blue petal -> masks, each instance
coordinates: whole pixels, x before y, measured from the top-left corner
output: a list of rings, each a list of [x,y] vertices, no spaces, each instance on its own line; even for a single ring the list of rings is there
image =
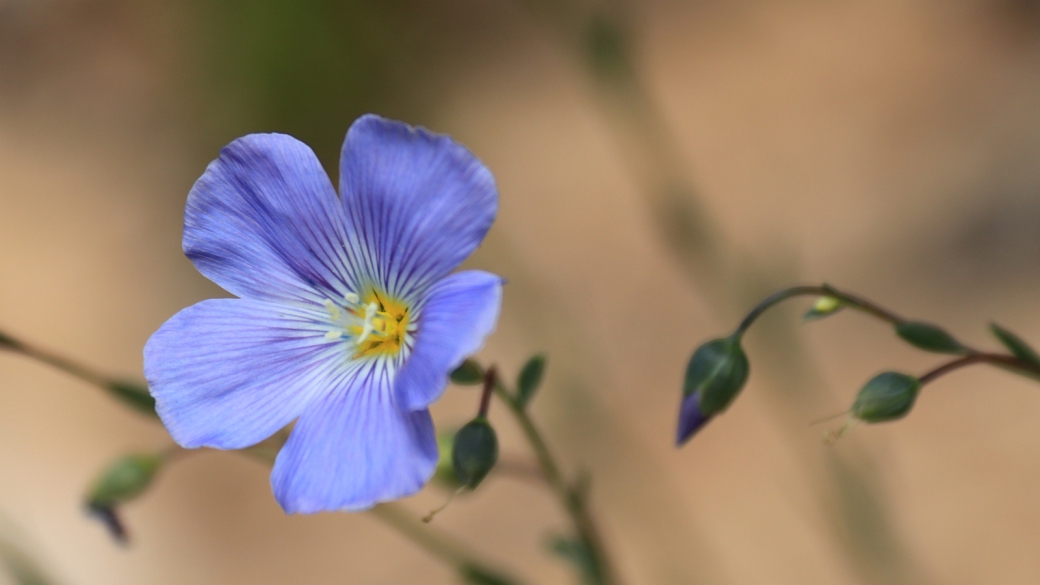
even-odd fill
[[[465,271],[449,276],[432,287],[417,317],[418,328],[415,334],[414,348],[394,382],[395,397],[399,406],[408,410],[424,409],[437,400],[446,388],[449,373],[466,358],[479,350],[487,336],[494,330],[500,310],[502,279],[495,275],[479,271]]]
[[[713,417],[705,416],[701,413],[699,405],[699,394],[694,393],[684,397],[681,404],[677,434],[677,446],[680,446],[687,441]]]
[[[367,114],[352,124],[344,143],[341,159],[341,194],[352,231],[352,247],[360,251],[361,271],[390,294],[414,302],[429,287],[446,276],[478,247],[491,225],[497,212],[497,192],[491,172],[465,148],[447,137]]]
[[[341,381],[336,390],[311,406],[301,417],[292,432],[289,440],[276,459],[271,480],[276,499],[287,513],[314,513],[322,511],[367,509],[378,503],[404,497],[419,491],[432,475],[439,457],[433,426],[428,410],[405,412],[394,405],[391,389],[392,372],[385,361],[364,361]]]
[[[278,134],[253,134],[236,140],[223,149],[218,159],[212,162],[190,191],[186,207],[183,246],[186,254],[203,274],[228,291],[240,297],[267,300],[306,299],[322,303],[326,297],[337,298],[347,291],[356,289],[345,248],[345,221],[343,211],[330,181],[311,149],[292,137]]]
[[[267,302],[238,299],[214,299],[201,302],[180,312],[168,321],[149,339],[144,351],[144,369],[159,415],[175,441],[187,448],[206,446],[224,449],[236,449],[252,445],[268,437],[300,415],[307,405],[329,389],[339,370],[345,370],[342,347],[327,340],[311,319],[320,315]]]

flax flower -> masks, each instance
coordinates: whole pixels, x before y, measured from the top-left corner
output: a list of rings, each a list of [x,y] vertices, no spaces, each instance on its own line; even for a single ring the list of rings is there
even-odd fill
[[[205,300],[178,313],[157,330],[144,349],[145,371],[160,417],[173,437],[181,446],[237,449],[254,445],[296,420],[288,441],[276,459],[270,480],[277,500],[288,513],[363,509],[419,491],[434,471],[438,452],[428,407],[445,391],[448,373],[482,345],[498,319],[502,279],[481,271],[452,272],[480,245],[497,212],[497,191],[490,171],[467,150],[447,137],[370,115],[357,119],[348,132],[341,154],[339,197],[311,149],[294,138],[278,134],[251,134],[227,145],[190,191],[185,216],[184,251],[201,273],[238,298]]]

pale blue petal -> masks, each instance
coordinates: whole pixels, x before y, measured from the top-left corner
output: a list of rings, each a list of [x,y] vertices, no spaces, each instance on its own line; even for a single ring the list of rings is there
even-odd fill
[[[226,146],[191,189],[186,206],[183,245],[186,254],[203,274],[228,291],[240,297],[267,300],[307,300],[321,302],[327,297],[338,298],[355,284],[344,250],[346,224],[343,211],[328,176],[309,147],[290,136],[278,134],[253,134],[239,139]]]
[[[347,134],[341,157],[341,195],[351,229],[351,249],[357,251],[357,269],[393,296],[413,302],[420,298],[425,290],[450,273],[478,247],[491,225],[497,212],[497,192],[491,172],[464,147],[447,137],[371,115],[356,120]]]
[[[185,447],[244,448],[265,439],[300,415],[307,405],[329,389],[339,370],[344,370],[347,356],[342,344],[328,341],[317,322],[322,316],[308,311],[266,302],[241,299],[212,299],[183,310],[169,320],[149,340],[144,349],[144,370],[161,419],[176,442]]]
[[[361,363],[341,379],[335,391],[310,406],[299,419],[287,443],[277,457],[271,477],[275,497],[287,513],[312,513],[337,510],[365,510],[378,503],[402,498],[419,491],[432,475],[439,457],[433,426],[428,410],[405,412],[394,404],[391,388],[392,370],[387,362],[373,360]]]
[[[447,277],[431,288],[418,316],[412,351],[395,380],[395,398],[400,406],[409,410],[424,409],[437,400],[446,388],[449,373],[465,359],[478,351],[486,338],[495,328],[501,304],[502,279],[495,275],[479,271],[464,271]]]

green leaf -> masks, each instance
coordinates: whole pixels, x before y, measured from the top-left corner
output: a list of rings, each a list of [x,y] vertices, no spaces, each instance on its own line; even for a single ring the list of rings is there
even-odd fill
[[[991,323],[990,328],[995,337],[1016,357],[1024,361],[1040,366],[1040,355],[1019,337],[996,323]]]
[[[538,354],[529,359],[518,375],[517,390],[517,403],[523,409],[531,400],[542,382],[546,365],[546,358],[545,354]]]
[[[550,541],[549,545],[551,552],[568,562],[579,572],[584,583],[588,585],[601,585],[602,579],[596,559],[583,543],[575,539],[562,536],[556,536]]]
[[[157,417],[155,406],[155,400],[149,392],[146,386],[135,382],[123,381],[116,381],[109,384],[107,389],[116,399],[146,415]]]
[[[951,335],[936,325],[918,321],[905,321],[895,326],[897,335],[909,343],[922,350],[938,353],[957,354],[965,353],[965,347]]]
[[[460,385],[476,385],[482,383],[484,376],[483,368],[478,363],[473,360],[468,359],[450,373],[450,378],[453,383]]]
[[[466,583],[474,585],[518,585],[518,582],[512,579],[475,565],[466,565],[460,569],[460,577]]]

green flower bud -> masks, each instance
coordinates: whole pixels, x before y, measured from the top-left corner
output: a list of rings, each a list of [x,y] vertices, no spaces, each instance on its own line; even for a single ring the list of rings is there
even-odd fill
[[[460,385],[477,385],[482,383],[484,378],[484,372],[480,364],[473,360],[467,359],[454,370],[450,373],[450,378],[453,383]]]
[[[689,361],[684,382],[684,396],[699,395],[699,414],[703,417],[710,417],[725,410],[743,387],[749,375],[749,363],[737,337],[728,337],[707,342],[696,350]]]
[[[818,298],[816,302],[813,306],[802,318],[806,321],[810,321],[824,318],[838,312],[845,307],[845,303],[841,299],[830,296],[823,296]]]
[[[518,376],[517,389],[517,403],[522,408],[526,406],[530,401],[539,387],[543,378],[546,362],[546,356],[542,353],[531,358],[522,369]]]
[[[906,415],[911,409],[921,388],[920,382],[916,377],[896,372],[885,372],[876,376],[865,384],[859,392],[851,409],[851,415],[855,418],[870,423],[883,422],[899,419]]]
[[[118,506],[132,500],[145,491],[164,462],[163,457],[155,454],[135,454],[119,459],[108,467],[95,482],[87,497],[86,505],[92,514],[105,524],[113,538],[122,543],[126,543],[127,535],[125,527],[118,514]]]
[[[938,326],[923,322],[915,321],[905,321],[895,326],[897,335],[916,347],[923,350],[937,353],[960,354],[965,352],[965,348],[954,337]]]
[[[152,454],[135,454],[121,458],[108,467],[95,482],[87,497],[88,504],[92,507],[110,507],[127,502],[137,497],[147,489],[155,475],[162,465],[163,459],[160,455]]]
[[[478,416],[459,430],[455,437],[452,453],[453,468],[456,476],[461,483],[470,489],[475,489],[487,475],[496,463],[498,455],[498,446],[496,433],[486,418]]]

